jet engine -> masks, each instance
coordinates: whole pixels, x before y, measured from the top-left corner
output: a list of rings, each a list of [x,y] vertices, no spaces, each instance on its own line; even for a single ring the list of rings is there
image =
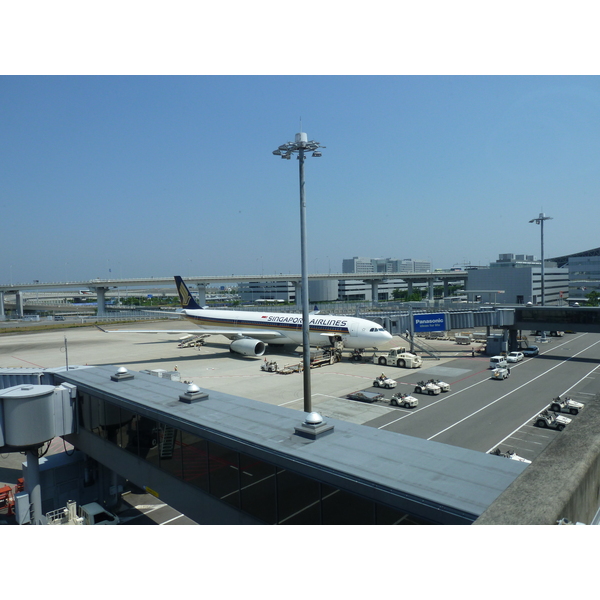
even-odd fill
[[[266,347],[265,342],[250,338],[241,338],[243,339],[234,340],[230,345],[230,351],[241,354],[245,356],[261,356],[265,353]]]

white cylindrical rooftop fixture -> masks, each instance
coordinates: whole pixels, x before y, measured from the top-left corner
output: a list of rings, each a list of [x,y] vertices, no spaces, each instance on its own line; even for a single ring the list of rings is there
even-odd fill
[[[325,422],[320,414],[316,412],[306,413],[305,421],[298,427],[294,428],[296,435],[313,440],[333,432],[334,426]]]
[[[198,386],[193,383],[189,383],[187,388],[186,393],[179,396],[179,400],[184,403],[191,404],[199,401],[208,399],[209,395],[205,392],[202,392]]]
[[[130,380],[134,378],[134,376],[128,372],[128,371],[125,367],[121,366],[117,370],[115,374],[111,376],[111,380],[113,381]]]
[[[322,423],[323,422],[323,418],[322,417],[319,413],[315,412],[310,412],[307,416],[305,420],[305,423],[309,425],[318,425]]]
[[[300,143],[304,142],[304,143],[308,142],[308,138],[307,133],[303,132],[295,134],[295,141],[296,143]]]

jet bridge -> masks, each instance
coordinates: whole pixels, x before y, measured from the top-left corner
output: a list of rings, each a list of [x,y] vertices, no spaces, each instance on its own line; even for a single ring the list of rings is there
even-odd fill
[[[127,480],[151,493],[200,524],[470,524],[513,482],[526,465],[466,449],[421,439],[250,400],[112,366],[61,369],[53,373],[54,384],[76,389],[76,430],[62,436],[78,450],[113,473],[113,490]]]

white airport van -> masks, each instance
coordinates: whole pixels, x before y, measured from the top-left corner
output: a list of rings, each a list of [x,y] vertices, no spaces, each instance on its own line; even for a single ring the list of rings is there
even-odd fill
[[[499,355],[497,356],[492,356],[490,359],[490,369],[503,368],[507,368],[508,365],[506,360],[505,357]]]

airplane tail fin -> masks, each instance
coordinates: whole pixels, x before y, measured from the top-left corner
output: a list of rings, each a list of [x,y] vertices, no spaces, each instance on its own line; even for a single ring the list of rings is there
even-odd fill
[[[201,309],[201,308],[194,299],[187,286],[183,280],[181,276],[174,276],[176,286],[178,293],[180,299],[181,307],[185,309]]]

